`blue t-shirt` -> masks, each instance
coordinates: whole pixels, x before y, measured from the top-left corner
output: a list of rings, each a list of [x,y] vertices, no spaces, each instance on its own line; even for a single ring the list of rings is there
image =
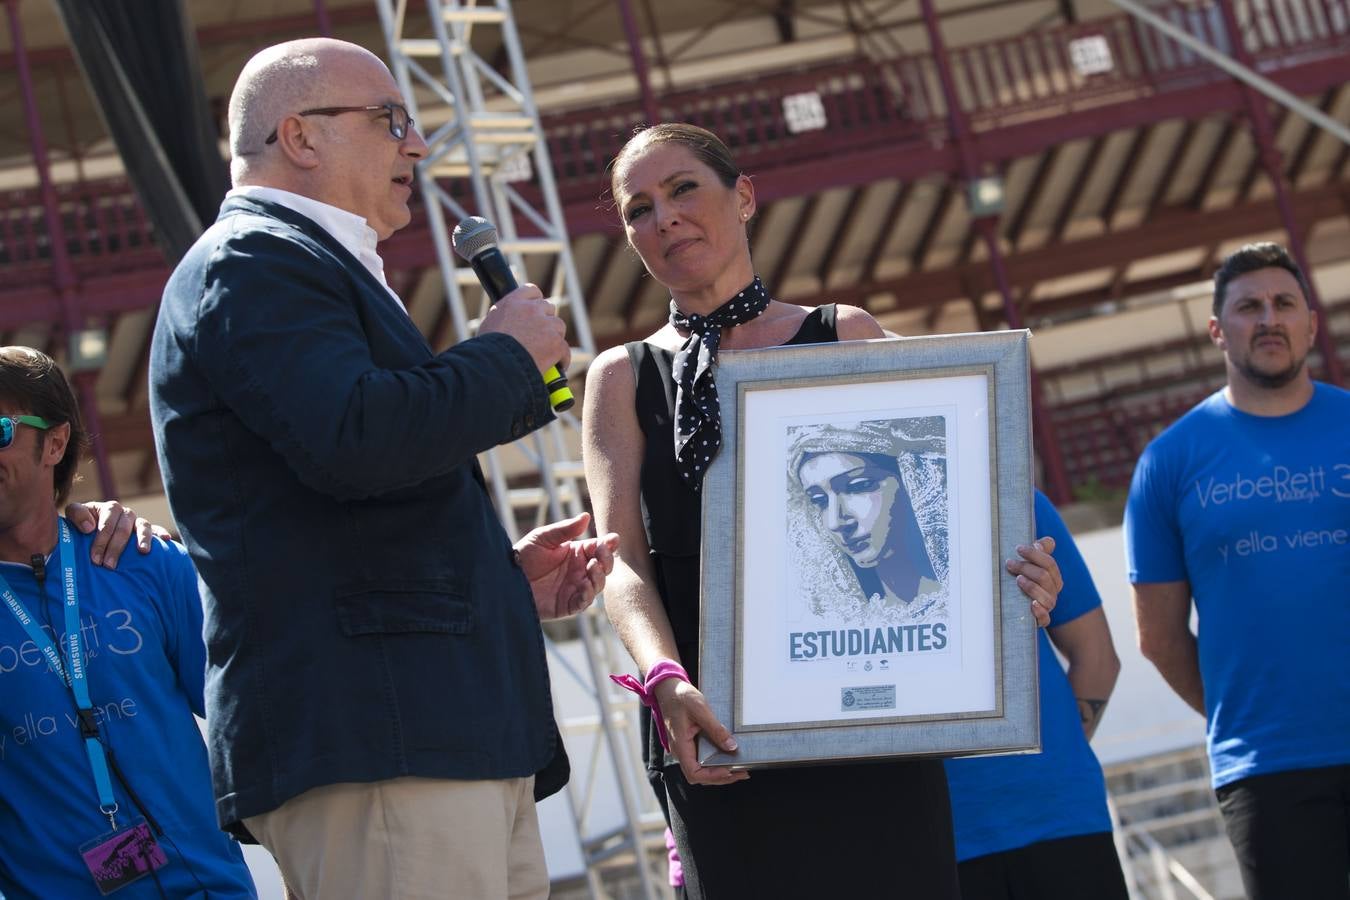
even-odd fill
[[[112,571],[90,564],[91,538],[75,533],[73,546],[89,690],[104,737],[133,791],[166,833],[160,844],[170,861],[157,872],[168,897],[198,896],[204,886],[215,899],[257,897],[239,846],[217,827],[206,749],[193,714],[202,714],[205,665],[201,607],[194,568],[182,546],[158,541],[147,556],[130,547]],[[110,831],[108,819],[101,815],[90,763],[78,731],[72,696],[9,610],[0,603],[0,853],[0,893],[10,900],[100,898],[78,848]],[[35,577],[28,565],[0,563],[0,573],[33,617],[63,634],[60,553],[52,553],[45,568],[45,614]],[[152,877],[145,877],[111,895],[126,900],[161,897]],[[113,775],[119,828],[140,816],[136,805]]]
[[[1198,613],[1198,648],[1208,724],[1207,740],[1215,788],[1252,775],[1350,762],[1350,669],[1345,658],[1350,644],[1350,392],[1316,382],[1311,400],[1298,412],[1282,417],[1256,417],[1233,408],[1220,390],[1194,408],[1148,445],[1134,473],[1125,519],[1126,552],[1131,583],[1188,581]]]
[[[1103,772],[1085,737],[1072,689],[1043,628],[1038,636],[1041,754],[948,759],[946,763],[958,861],[963,861],[1048,840],[1111,831]],[[1084,561],[1057,511],[1046,497],[1037,490],[1034,505],[1037,536],[1050,536],[1056,540],[1055,556],[1065,583],[1051,616],[1051,629],[1101,607],[1101,600]]]

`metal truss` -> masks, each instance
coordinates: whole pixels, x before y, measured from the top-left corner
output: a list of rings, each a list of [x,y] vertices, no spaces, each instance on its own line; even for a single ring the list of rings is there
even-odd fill
[[[575,340],[569,377],[576,385],[595,352],[558,193],[509,0],[426,0],[431,36],[412,37],[405,33],[408,0],[376,0],[393,71],[413,117],[422,125],[429,151],[417,174],[456,341],[472,337],[490,301],[472,273],[452,252],[446,217],[485,216],[498,227],[499,247],[523,282],[528,261],[550,274],[542,289],[557,306]],[[605,675],[629,667],[597,604],[576,620],[585,659],[582,663],[549,640],[553,671],[565,673],[594,705],[592,714],[558,718],[572,758],[573,776],[567,792],[593,898],[607,896],[600,869],[632,856],[643,897],[656,898],[659,884],[647,851],[663,824],[642,774],[635,728],[638,707],[629,694],[617,691]],[[482,455],[498,512],[513,541],[523,529],[581,512],[583,501],[578,418],[565,412],[553,423],[526,439]],[[470,186],[474,210],[468,210],[446,188],[451,179]],[[540,202],[531,202],[515,185],[534,180]],[[601,797],[609,798],[610,814],[601,826],[596,821]],[[617,795],[621,822],[613,824],[612,806]],[[479,55],[483,46],[494,52],[493,63]],[[472,316],[465,293],[477,300]]]

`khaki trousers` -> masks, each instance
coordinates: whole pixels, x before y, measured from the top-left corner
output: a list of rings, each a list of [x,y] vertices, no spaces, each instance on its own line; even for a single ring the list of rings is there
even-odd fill
[[[312,789],[270,812],[244,819],[245,827],[274,855],[290,892],[299,900],[541,900],[549,895],[549,882],[533,797],[533,777],[491,781],[464,781],[407,777],[371,783],[343,783]]]

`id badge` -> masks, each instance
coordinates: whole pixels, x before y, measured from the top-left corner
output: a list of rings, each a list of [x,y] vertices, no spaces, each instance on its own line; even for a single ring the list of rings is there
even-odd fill
[[[106,896],[166,865],[169,860],[155,839],[145,819],[140,818],[127,827],[108,832],[80,846],[80,853],[100,893]]]

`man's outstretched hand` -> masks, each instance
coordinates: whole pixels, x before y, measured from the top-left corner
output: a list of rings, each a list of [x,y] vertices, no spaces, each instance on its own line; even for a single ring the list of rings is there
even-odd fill
[[[619,545],[619,535],[611,533],[595,538],[582,538],[590,523],[590,514],[582,513],[575,517],[536,528],[523,537],[515,546],[520,566],[529,580],[540,619],[559,618],[575,614],[586,608],[603,588],[607,576],[613,569],[615,552]]]

